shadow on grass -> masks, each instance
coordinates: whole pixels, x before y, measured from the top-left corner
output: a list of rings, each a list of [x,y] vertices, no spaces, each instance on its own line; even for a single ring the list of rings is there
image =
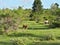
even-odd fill
[[[52,28],[27,28],[30,30],[43,30],[50,29]]]
[[[17,33],[19,34],[14,33],[7,36],[12,37],[34,37],[39,38],[37,39],[42,41],[44,40],[47,40],[47,35],[37,35],[29,33]]]
[[[14,33],[7,36],[14,37],[37,37],[39,36],[29,33],[16,33],[18,34]]]
[[[56,29],[54,27],[44,26],[46,25],[42,26],[35,26],[37,27],[33,26],[27,28],[30,30],[45,30],[52,29]],[[23,27],[19,27],[19,29],[23,29]]]
[[[0,45],[12,45],[12,43],[8,42],[0,42]]]

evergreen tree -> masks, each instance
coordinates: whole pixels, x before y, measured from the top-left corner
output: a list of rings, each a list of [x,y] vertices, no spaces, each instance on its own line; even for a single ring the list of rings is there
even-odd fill
[[[33,7],[32,8],[32,12],[30,16],[32,21],[32,19],[37,19],[42,12],[42,4],[41,0],[34,0]]]
[[[35,12],[40,13],[41,13],[42,9],[42,5],[40,4],[42,4],[40,0],[35,0],[33,4],[32,11],[32,12],[37,13]]]

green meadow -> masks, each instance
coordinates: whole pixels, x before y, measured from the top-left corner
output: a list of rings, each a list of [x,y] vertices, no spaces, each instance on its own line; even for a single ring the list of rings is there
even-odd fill
[[[34,21],[29,22],[31,21],[26,22],[27,25],[28,23],[28,29],[21,29],[23,28],[16,30],[12,30],[7,33],[4,33],[0,34],[0,45],[18,45],[18,44],[21,45],[60,45],[60,28],[51,28],[51,29],[46,26],[39,23],[39,24],[34,22]],[[25,22],[24,21],[24,23],[25,23]],[[21,23],[21,25],[22,25],[22,24]],[[33,25],[32,26],[32,24],[33,24]],[[15,44],[15,43],[16,43],[17,44]]]

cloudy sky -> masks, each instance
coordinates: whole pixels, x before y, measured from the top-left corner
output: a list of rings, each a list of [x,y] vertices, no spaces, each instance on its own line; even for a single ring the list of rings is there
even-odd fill
[[[34,1],[35,0],[0,0],[0,8],[18,8],[16,7],[21,6],[25,8],[31,8]],[[60,6],[60,0],[41,0],[42,2],[43,8],[50,8],[51,4],[54,3],[58,3]]]

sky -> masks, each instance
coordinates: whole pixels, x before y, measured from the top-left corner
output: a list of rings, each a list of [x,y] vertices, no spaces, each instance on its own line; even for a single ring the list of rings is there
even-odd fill
[[[18,6],[20,6],[24,8],[32,8],[32,3],[33,5],[34,0],[0,0],[0,6],[1,10],[3,8],[9,8],[13,9],[14,8],[18,8]],[[43,7],[44,8],[50,8],[51,4],[54,3],[58,3],[60,6],[60,0],[41,0]]]

